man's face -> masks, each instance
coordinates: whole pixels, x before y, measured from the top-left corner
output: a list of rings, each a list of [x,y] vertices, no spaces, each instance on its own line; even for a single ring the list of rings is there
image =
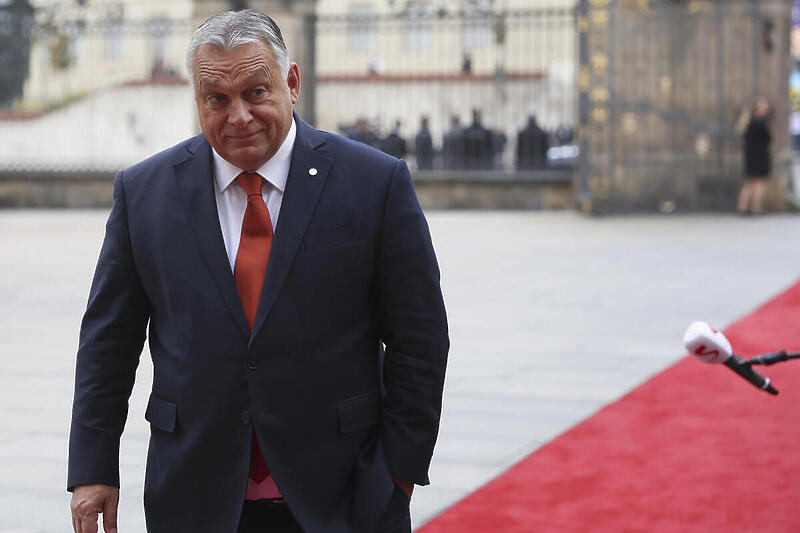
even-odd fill
[[[284,77],[270,47],[262,43],[252,43],[226,50],[210,45],[202,45],[196,52],[194,70],[195,97],[201,128],[208,141],[225,160],[243,170],[256,170],[277,152],[291,127],[293,104],[297,102],[300,86],[299,69],[293,62],[290,66],[288,76]]]

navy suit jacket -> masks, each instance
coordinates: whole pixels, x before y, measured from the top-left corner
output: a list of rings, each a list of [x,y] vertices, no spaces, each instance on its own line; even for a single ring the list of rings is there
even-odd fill
[[[438,268],[428,229],[405,163],[361,144],[311,128],[295,115],[298,134],[253,332],[248,328],[224,247],[214,196],[211,147],[201,134],[115,175],[114,200],[81,329],[70,440],[68,488],[93,482],[119,486],[119,444],[138,362],[147,332],[154,369],[153,387],[145,415],[151,426],[144,492],[147,527],[151,533],[220,533],[236,531],[246,490],[253,428],[271,472],[297,519],[308,532],[371,532],[389,498],[394,477],[424,485],[437,434],[449,340]]]

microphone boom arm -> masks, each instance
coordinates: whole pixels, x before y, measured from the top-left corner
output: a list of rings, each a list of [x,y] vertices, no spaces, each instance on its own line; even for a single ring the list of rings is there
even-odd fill
[[[777,363],[793,359],[800,359],[800,352],[788,354],[784,349],[780,353],[774,353],[770,352],[753,357],[747,362],[751,365],[759,365],[770,366]]]

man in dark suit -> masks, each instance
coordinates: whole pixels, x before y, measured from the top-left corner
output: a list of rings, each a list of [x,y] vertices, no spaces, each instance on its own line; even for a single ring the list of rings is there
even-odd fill
[[[479,110],[473,109],[473,120],[470,126],[464,130],[464,151],[466,158],[466,168],[481,169],[490,168],[492,165],[492,134],[482,123],[481,114]]]
[[[415,137],[415,152],[418,169],[428,170],[433,168],[434,149],[433,148],[432,138],[429,127],[429,120],[427,116],[423,116],[420,121],[420,129]]]
[[[443,164],[444,168],[452,169],[459,168],[463,168],[465,158],[464,135],[464,131],[460,124],[460,118],[456,115],[451,116],[451,128],[445,133],[442,146]]]
[[[449,344],[437,264],[426,223],[404,162],[360,144],[309,127],[292,111],[301,87],[298,66],[290,62],[280,31],[271,18],[249,10],[214,16],[196,31],[187,58],[203,133],[117,174],[114,181],[114,201],[81,329],[70,441],[68,487],[72,492],[72,527],[79,533],[96,533],[99,513],[106,532],[115,531],[119,486],[119,441],[147,327],[154,368],[153,387],[145,416],[152,426],[143,498],[150,533],[295,532],[410,532],[409,502],[414,484],[424,485],[438,429],[446,358]]]
[[[381,150],[384,152],[397,158],[401,158],[405,157],[407,150],[406,142],[400,133],[401,122],[400,120],[396,120],[391,132],[381,141]]]
[[[549,148],[549,140],[548,135],[537,123],[535,115],[530,115],[528,122],[525,128],[519,131],[517,136],[516,159],[518,169],[533,169],[542,168],[547,165],[547,152]]]

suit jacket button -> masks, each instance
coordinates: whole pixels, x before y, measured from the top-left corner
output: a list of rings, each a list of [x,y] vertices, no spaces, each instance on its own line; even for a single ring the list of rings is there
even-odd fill
[[[247,368],[251,370],[256,370],[257,368],[257,362],[255,358],[248,358],[247,361]]]
[[[245,425],[249,424],[251,419],[249,411],[246,410],[242,412],[241,417],[242,424]]]

